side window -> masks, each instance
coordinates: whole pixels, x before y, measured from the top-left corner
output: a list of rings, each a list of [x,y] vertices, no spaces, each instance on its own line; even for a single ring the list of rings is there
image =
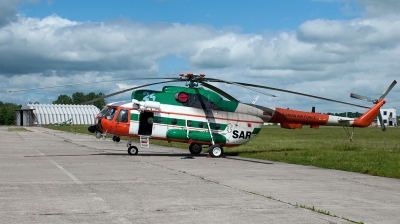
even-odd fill
[[[128,120],[128,110],[120,110],[120,111],[116,120],[118,122],[122,122],[126,123]]]

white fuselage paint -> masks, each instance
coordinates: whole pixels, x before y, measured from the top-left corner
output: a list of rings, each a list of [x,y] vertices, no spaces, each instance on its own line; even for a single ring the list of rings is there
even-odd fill
[[[235,112],[230,112],[215,110],[205,110],[197,108],[179,106],[164,104],[160,104],[159,110],[155,110],[150,108],[139,108],[142,110],[153,112],[155,117],[172,118],[188,121],[188,120],[209,123],[225,124],[226,128],[219,130],[212,130],[213,133],[217,133],[226,137],[226,144],[239,145],[247,142],[254,138],[256,134],[252,134],[255,128],[260,129],[264,122],[260,117],[262,114],[262,110],[246,105],[240,104]],[[157,120],[153,124],[152,137],[166,138],[166,134],[169,129],[180,129],[190,131],[209,132],[207,125],[203,128],[198,127],[180,126],[169,124],[157,123]],[[131,120],[129,134],[137,135],[139,128],[139,121],[135,120]],[[131,114],[140,114],[138,106],[134,104]]]

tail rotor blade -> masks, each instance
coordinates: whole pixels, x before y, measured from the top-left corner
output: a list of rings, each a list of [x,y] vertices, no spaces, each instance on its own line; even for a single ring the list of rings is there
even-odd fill
[[[396,84],[397,82],[398,81],[394,80],[389,87],[385,90],[380,98],[380,99],[384,99],[386,96]]]
[[[358,94],[352,93],[351,92],[350,97],[353,98],[361,100],[370,102],[374,102],[375,101],[371,98],[366,96],[363,96]]]
[[[380,112],[379,111],[378,118],[383,132],[384,131],[386,130],[385,124],[384,124],[382,116]]]

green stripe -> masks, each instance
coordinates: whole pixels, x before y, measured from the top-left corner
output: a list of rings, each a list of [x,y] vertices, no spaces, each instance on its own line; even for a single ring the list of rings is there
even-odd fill
[[[153,118],[154,123],[162,124],[167,125],[173,125],[177,126],[186,127],[186,120],[184,119],[168,118],[166,117],[154,116],[154,120]],[[199,128],[203,128],[208,129],[207,122],[197,121],[188,120],[188,127]],[[210,128],[213,130],[225,130],[225,129],[227,125],[226,124],[214,123],[210,123]],[[219,125],[219,129],[218,127]]]
[[[139,114],[137,114],[131,113],[131,116],[130,120],[138,121],[139,119]]]
[[[254,128],[253,132],[251,133],[254,134],[258,134],[261,130],[261,128]]]

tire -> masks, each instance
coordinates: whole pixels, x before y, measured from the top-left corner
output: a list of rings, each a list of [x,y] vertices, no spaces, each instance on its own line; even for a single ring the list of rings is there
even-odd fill
[[[102,133],[98,131],[96,131],[96,138],[99,139],[102,137]]]
[[[137,155],[138,153],[138,148],[135,146],[130,146],[128,149],[128,154],[131,155]]]
[[[120,137],[118,136],[113,136],[112,140],[115,142],[120,142]]]
[[[216,144],[215,144],[211,146],[209,150],[209,155],[210,153],[211,157],[221,157],[223,154],[223,149],[220,145]]]
[[[197,155],[201,153],[202,151],[202,146],[198,144],[193,143],[189,146],[189,150],[191,154]]]

